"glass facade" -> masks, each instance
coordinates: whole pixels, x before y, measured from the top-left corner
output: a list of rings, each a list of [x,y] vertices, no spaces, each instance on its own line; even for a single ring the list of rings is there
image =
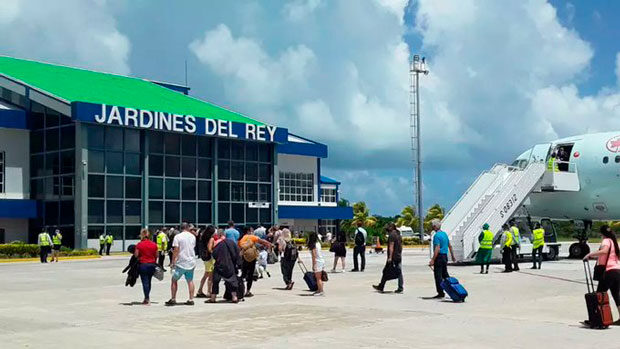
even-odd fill
[[[302,173],[280,172],[279,177],[280,201],[307,202],[314,202],[314,174],[310,173]]]
[[[337,199],[337,190],[335,189],[331,189],[321,188],[321,202],[331,203],[335,203],[337,202],[336,197]]]
[[[0,151],[0,193],[4,193],[5,191],[5,152]]]
[[[35,102],[31,102],[29,123],[30,131],[30,192],[31,198],[41,202],[40,219],[31,220],[30,229],[30,236],[36,236],[42,227],[46,227],[50,230],[59,227],[66,236],[65,243],[73,245],[74,231],[75,209],[74,205],[75,179],[75,126],[69,116],[63,115],[54,110],[45,107]]]

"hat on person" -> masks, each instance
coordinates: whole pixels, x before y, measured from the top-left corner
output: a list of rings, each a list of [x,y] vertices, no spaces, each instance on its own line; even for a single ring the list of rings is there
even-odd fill
[[[489,227],[490,227],[488,223],[485,223],[482,228],[485,230],[489,229]]]

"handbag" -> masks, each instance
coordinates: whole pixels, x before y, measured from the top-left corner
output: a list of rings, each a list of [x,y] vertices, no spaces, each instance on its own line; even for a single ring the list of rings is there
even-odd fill
[[[329,281],[328,274],[323,270],[321,273],[321,279],[324,283],[325,282]]]
[[[609,249],[608,254],[605,265],[601,265],[597,264],[594,268],[593,275],[593,279],[597,281],[602,281],[605,273],[607,264],[609,261],[611,250],[614,246],[615,245],[611,244]]]
[[[398,270],[395,263],[393,262],[387,262],[383,270],[383,273],[385,280],[390,280],[397,279],[399,276]]]
[[[155,270],[153,275],[157,280],[162,281],[164,277],[164,272],[162,268],[156,265]]]

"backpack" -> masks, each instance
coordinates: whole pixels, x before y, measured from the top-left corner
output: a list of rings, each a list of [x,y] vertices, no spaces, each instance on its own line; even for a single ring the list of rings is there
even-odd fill
[[[207,245],[212,235],[213,234],[207,234],[205,230],[200,236],[198,240],[198,254],[202,261],[209,261],[211,258],[211,254],[208,250]]]
[[[298,251],[296,246],[290,241],[286,243],[286,244],[284,252],[284,259],[288,261],[296,261],[298,258]]]
[[[259,255],[259,252],[255,245],[255,244],[252,240],[248,239],[246,239],[241,246],[243,259],[247,262],[251,262],[256,261]]]
[[[360,229],[357,229],[355,237],[355,245],[358,246],[364,246],[365,244],[365,239],[363,234]]]

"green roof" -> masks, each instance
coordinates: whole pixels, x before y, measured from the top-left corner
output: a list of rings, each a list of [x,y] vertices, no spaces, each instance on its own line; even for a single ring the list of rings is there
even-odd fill
[[[131,77],[99,72],[9,57],[0,56],[0,73],[69,102],[83,102],[109,105],[178,114],[251,124],[263,125],[262,123],[226,109],[185,95],[174,91],[147,80]]]

